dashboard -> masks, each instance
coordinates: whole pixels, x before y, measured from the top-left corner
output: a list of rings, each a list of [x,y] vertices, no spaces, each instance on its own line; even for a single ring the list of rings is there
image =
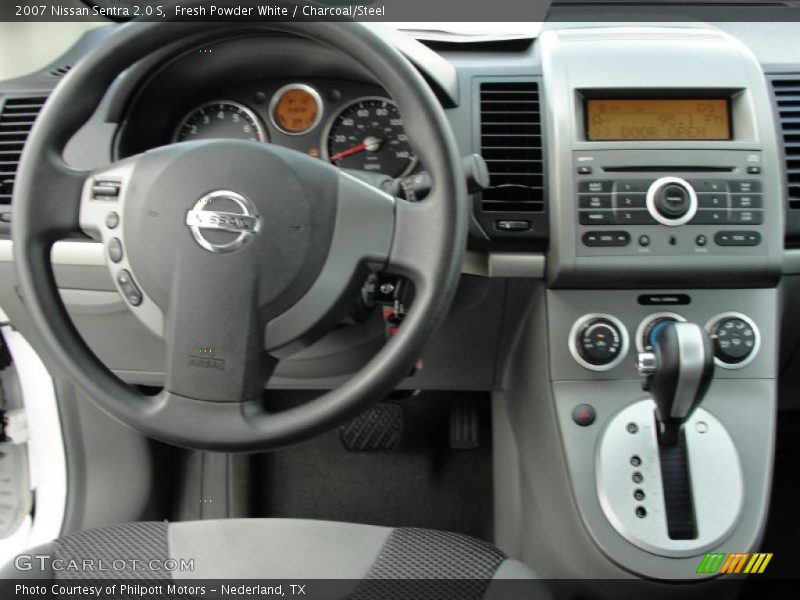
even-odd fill
[[[774,423],[778,369],[797,370],[800,323],[791,308],[800,298],[800,130],[800,54],[797,24],[659,24],[551,23],[535,37],[521,40],[409,42],[416,50],[401,45],[441,101],[462,155],[481,154],[490,174],[489,188],[470,195],[471,223],[461,286],[451,313],[426,352],[423,368],[402,382],[401,388],[493,391],[509,408],[510,430],[495,444],[496,464],[502,464],[506,440],[518,439],[521,466],[535,482],[539,462],[549,465],[546,476],[564,472],[574,496],[552,499],[554,507],[575,506],[582,518],[561,525],[553,539],[582,522],[605,557],[628,572],[653,578],[682,577],[697,565],[667,549],[671,563],[633,546],[604,516],[593,485],[592,458],[602,420],[643,393],[633,360],[635,352],[652,349],[655,333],[669,321],[698,323],[714,338],[716,373],[707,406],[724,420],[742,453],[742,472],[748,482],[747,511],[731,541],[732,552],[753,546],[768,485],[768,445]],[[221,137],[285,146],[342,168],[399,178],[421,171],[401,110],[375,77],[350,59],[301,37],[244,35],[175,46],[146,59],[119,78],[96,113],[71,142],[66,155],[76,166],[95,167],[168,144]],[[75,324],[98,355],[129,383],[158,387],[163,380],[164,346],[132,313],[106,269],[106,248],[97,240],[62,243],[53,252],[57,278]],[[110,28],[94,32],[68,55],[29,77],[0,83],[0,123],[9,134],[0,189],[0,281],[14,282],[9,213],[14,169],[36,112],[60,79],[59,71],[114,32]],[[373,312],[372,317],[347,319],[315,344],[282,361],[272,385],[283,388],[329,389],[371,358],[386,339],[385,322]],[[25,322],[25,307],[9,284],[0,286],[0,304],[18,324]],[[580,425],[572,410],[588,402],[596,407],[597,426]],[[513,539],[519,527],[510,516],[498,536]],[[630,508],[631,529],[649,525]],[[519,507],[511,502],[497,514],[516,515]]]

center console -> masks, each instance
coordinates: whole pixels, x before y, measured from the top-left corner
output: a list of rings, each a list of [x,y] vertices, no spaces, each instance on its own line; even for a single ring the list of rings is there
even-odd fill
[[[571,494],[583,527],[601,554],[625,572],[654,580],[708,578],[715,575],[696,571],[705,552],[749,552],[757,549],[766,516],[775,426],[778,322],[778,283],[783,245],[783,194],[773,106],[761,67],[746,47],[715,29],[690,27],[564,27],[543,33],[539,46],[542,60],[551,240],[547,260],[545,312],[531,340],[545,332],[548,356],[547,377]],[[513,383],[526,377],[511,373],[509,402],[522,402]]]

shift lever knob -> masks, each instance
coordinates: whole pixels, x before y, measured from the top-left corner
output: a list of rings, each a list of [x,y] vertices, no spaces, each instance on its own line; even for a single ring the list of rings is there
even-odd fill
[[[656,405],[656,416],[659,427],[658,435],[661,445],[673,445],[677,443],[679,430],[703,399],[712,381],[714,370],[714,352],[710,338],[701,327],[693,323],[669,322],[658,333],[652,353],[642,353],[638,355],[637,366],[641,375],[646,376],[644,388],[650,392]]]

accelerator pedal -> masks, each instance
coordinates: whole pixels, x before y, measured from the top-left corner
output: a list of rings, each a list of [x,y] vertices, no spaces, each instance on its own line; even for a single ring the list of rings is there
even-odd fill
[[[340,428],[340,438],[343,445],[348,451],[358,452],[387,451],[395,450],[402,439],[405,415],[403,409],[399,404],[389,403],[379,403]]]
[[[480,444],[479,429],[479,415],[477,399],[470,397],[460,399],[455,399],[450,402],[450,448],[453,450],[474,450],[478,448]]]

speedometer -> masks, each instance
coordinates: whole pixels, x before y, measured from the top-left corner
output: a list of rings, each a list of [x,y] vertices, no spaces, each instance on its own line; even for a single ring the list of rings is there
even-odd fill
[[[194,110],[186,116],[176,130],[174,136],[174,141],[179,142],[206,139],[237,139],[264,142],[267,138],[264,127],[260,119],[253,111],[241,104],[231,101],[216,101],[204,105]]]
[[[323,155],[332,163],[342,168],[376,172],[396,178],[408,174],[416,163],[416,157],[411,150],[397,106],[389,99],[378,97],[357,99],[340,111],[333,119],[323,140]]]

